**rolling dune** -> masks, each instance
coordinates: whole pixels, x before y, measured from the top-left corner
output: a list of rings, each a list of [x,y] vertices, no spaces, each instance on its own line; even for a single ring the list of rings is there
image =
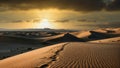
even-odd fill
[[[69,33],[64,34],[63,36],[49,40],[46,42],[58,42],[56,43],[65,42],[84,42],[84,40],[73,35]]]
[[[88,42],[97,43],[120,43],[120,37],[116,37],[112,38],[104,39],[100,40],[90,41]]]
[[[6,36],[0,36],[0,59],[1,57],[2,56],[6,56],[6,55],[13,56],[13,57],[9,57],[0,61],[0,68],[120,68],[120,58],[119,60],[120,54],[120,29],[101,29],[97,30],[89,31],[73,32],[65,33],[54,36],[41,38],[36,38],[32,39],[22,37]],[[34,47],[40,48],[28,52],[24,51],[27,47],[27,50],[31,50],[31,48],[35,48]],[[51,46],[47,46],[42,43],[45,43]],[[50,45],[50,43],[53,44],[55,45]],[[7,53],[2,53],[5,51]],[[2,48],[3,50],[3,51],[1,50]],[[27,53],[22,53],[25,52]],[[18,55],[15,54],[20,54]],[[15,56],[12,55],[17,55]]]
[[[49,57],[55,56],[55,52],[56,52],[62,49],[63,47],[66,43],[60,43],[62,44],[58,44],[46,47],[38,49],[25,53],[15,56],[5,59],[1,60],[0,63],[0,68],[35,68],[40,67],[47,63],[51,62],[53,60]]]
[[[120,54],[120,44],[99,44],[83,43],[74,43],[72,42],[65,46],[64,50],[62,51],[61,52],[57,57],[57,60],[52,62],[53,63],[49,64],[48,68],[120,68],[120,58],[119,60]]]
[[[87,43],[73,42],[69,42],[67,43],[63,43],[50,46],[42,48],[25,53],[15,56],[5,59],[0,61],[0,68],[120,68],[120,63],[119,59],[120,55],[120,44],[118,43],[104,43],[99,44],[95,43]]]
[[[85,31],[71,32],[68,34],[69,33],[65,33],[58,35],[44,38],[41,39],[44,40],[46,41],[44,42],[58,42],[56,43],[61,42],[72,42],[70,41],[74,42],[72,41],[79,42],[77,41],[82,42],[84,42],[96,40],[109,39],[109,38],[120,37],[120,30],[119,32],[120,29],[118,28],[114,29],[110,28],[112,29],[108,28],[110,29],[101,29],[89,31]]]

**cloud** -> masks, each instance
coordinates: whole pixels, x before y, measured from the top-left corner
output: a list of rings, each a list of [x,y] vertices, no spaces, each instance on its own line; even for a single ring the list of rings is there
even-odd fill
[[[12,20],[11,23],[24,23],[22,22],[31,23],[29,22],[33,23],[38,21],[35,20]]]
[[[98,22],[96,20],[90,19],[80,19],[76,21],[80,22]]]
[[[103,1],[104,0],[0,0],[0,6],[3,7],[7,8],[7,10],[14,10],[18,9],[22,10],[33,9],[40,9],[51,8],[66,9],[70,9],[80,11],[97,11],[102,9],[105,5]]]
[[[107,6],[107,10],[113,11],[114,10],[120,10],[120,0],[114,0],[112,3]]]
[[[120,25],[117,24],[120,23],[120,22],[113,22],[115,23],[111,22],[112,23],[108,22],[110,23],[88,23],[76,25],[76,26],[83,27],[95,27],[106,28],[113,27],[117,28],[120,27]]]
[[[55,20],[54,22],[66,23],[67,21],[67,23],[71,20],[67,19],[62,19],[64,20]]]
[[[21,23],[25,21],[22,20],[14,20],[10,22],[14,23]]]
[[[41,9],[54,8],[63,9],[67,9],[79,11],[99,11],[103,9],[105,9],[109,11],[120,10],[120,0],[0,0],[0,11],[11,10],[22,10],[37,9]]]

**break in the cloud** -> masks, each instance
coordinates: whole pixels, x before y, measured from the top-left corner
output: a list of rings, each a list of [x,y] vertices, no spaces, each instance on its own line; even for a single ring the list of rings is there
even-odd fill
[[[1,5],[0,9],[1,11],[8,10],[20,9],[24,10],[29,9],[42,9],[51,8],[66,9],[78,10],[79,12],[79,10],[82,11],[95,11],[100,10],[104,8],[105,4],[103,1],[104,0],[0,0],[0,7]]]

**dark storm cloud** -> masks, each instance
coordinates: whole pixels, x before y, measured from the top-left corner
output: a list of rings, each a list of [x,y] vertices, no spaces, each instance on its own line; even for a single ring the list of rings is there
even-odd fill
[[[114,0],[112,3],[107,6],[107,10],[112,10],[110,11],[115,10],[120,10],[120,0]]]
[[[5,7],[9,9],[8,10],[20,9],[24,10],[29,9],[37,9],[52,8],[65,9],[69,9],[81,11],[94,11],[101,10],[105,5],[103,1],[104,0],[0,0],[0,5],[1,7]]]
[[[0,0],[0,11],[9,10],[14,10],[18,9],[22,10],[33,9],[44,9],[51,8],[66,9],[70,9],[80,11],[96,11],[104,9],[109,10],[120,10],[120,0],[113,0],[115,1],[109,0],[112,2],[108,5],[105,4],[108,4],[109,3],[104,4],[106,3],[103,1],[107,1],[105,0]]]

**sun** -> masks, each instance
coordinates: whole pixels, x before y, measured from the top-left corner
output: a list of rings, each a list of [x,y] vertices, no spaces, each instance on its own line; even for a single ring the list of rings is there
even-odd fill
[[[42,19],[39,26],[41,28],[52,28],[52,24],[50,23],[48,19]]]

